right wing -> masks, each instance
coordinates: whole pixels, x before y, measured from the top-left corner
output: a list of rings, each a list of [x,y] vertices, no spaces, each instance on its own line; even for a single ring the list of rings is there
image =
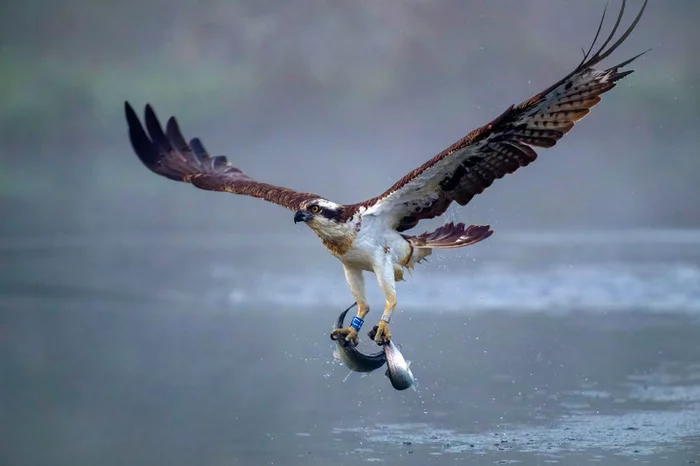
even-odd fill
[[[223,155],[213,157],[208,154],[198,137],[187,142],[181,132],[174,116],[168,119],[165,132],[150,104],[145,106],[145,123],[148,133],[144,129],[130,104],[125,101],[125,114],[128,125],[129,136],[133,150],[146,167],[155,173],[173,180],[189,183],[201,189],[226,192],[260,198],[291,210],[299,210],[304,202],[321,197],[315,194],[295,191],[290,189],[253,180],[239,169],[231,165]]]
[[[604,13],[592,44],[577,67],[566,76],[517,106],[513,105],[492,121],[470,133],[402,178],[381,195],[351,206],[356,211],[364,206],[364,215],[385,215],[399,232],[415,227],[421,219],[430,219],[442,215],[453,201],[464,206],[476,195],[480,194],[495,181],[535,161],[537,153],[533,147],[551,148],[572,129],[575,123],[585,117],[600,100],[602,95],[615,87],[617,82],[633,71],[621,69],[642,54],[602,70],[596,66],[606,58],[627,38],[638,23],[647,5],[646,0],[630,26],[619,38],[611,44],[620,24],[625,8],[624,0],[610,34],[597,52],[592,53],[603,24]]]

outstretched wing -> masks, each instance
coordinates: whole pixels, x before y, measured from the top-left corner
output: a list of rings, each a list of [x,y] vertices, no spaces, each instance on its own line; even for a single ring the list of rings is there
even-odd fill
[[[364,215],[388,215],[397,231],[403,231],[412,228],[422,219],[429,219],[443,214],[452,201],[464,206],[476,195],[481,193],[496,180],[529,164],[538,157],[533,147],[552,147],[601,100],[601,95],[614,87],[618,81],[633,71],[619,71],[642,54],[604,70],[599,70],[594,67],[612,53],[629,35],[638,23],[647,4],[646,0],[631,26],[610,47],[624,12],[625,4],[623,0],[619,15],[610,34],[598,51],[591,55],[591,51],[599,36],[605,16],[605,11],[594,40],[578,66],[568,75],[528,100],[516,106],[512,106],[488,124],[474,130],[448,148],[405,176],[381,195],[354,205],[354,210],[365,208]]]
[[[190,183],[200,189],[225,192],[250,196],[266,200],[292,210],[298,210],[305,201],[320,198],[317,194],[298,192],[290,189],[253,180],[239,169],[231,165],[225,156],[210,156],[199,139],[194,138],[187,142],[181,132],[175,117],[171,117],[167,122],[165,133],[151,105],[147,104],[145,108],[145,122],[147,133],[130,104],[125,101],[125,114],[128,125],[129,137],[134,151],[145,166],[155,173],[170,179]]]

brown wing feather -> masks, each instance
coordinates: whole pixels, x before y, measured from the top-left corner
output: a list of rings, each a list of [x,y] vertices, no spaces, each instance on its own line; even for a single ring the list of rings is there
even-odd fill
[[[632,70],[618,71],[645,52],[607,69],[598,71],[594,67],[613,52],[629,35],[638,23],[647,4],[646,0],[630,27],[610,47],[606,48],[616,33],[625,9],[624,0],[619,15],[609,36],[595,54],[590,55],[600,33],[605,16],[604,12],[594,40],[578,66],[566,76],[518,106],[511,106],[489,123],[473,131],[401,179],[381,195],[352,206],[350,213],[364,206],[368,213],[394,215],[397,231],[403,231],[412,228],[422,219],[429,219],[443,214],[453,201],[464,206],[476,195],[481,193],[496,180],[529,164],[538,157],[533,147],[552,147],[601,100],[600,96],[614,87],[617,81],[630,74]]]
[[[189,183],[201,189],[245,195],[266,200],[292,210],[298,210],[305,201],[320,198],[315,194],[295,191],[290,189],[253,180],[239,169],[231,165],[225,156],[210,156],[198,138],[191,139],[189,143],[183,137],[176,119],[172,116],[167,122],[165,133],[151,105],[147,104],[145,108],[145,130],[130,104],[125,101],[125,112],[131,145],[136,154],[146,167],[155,173],[173,180]]]

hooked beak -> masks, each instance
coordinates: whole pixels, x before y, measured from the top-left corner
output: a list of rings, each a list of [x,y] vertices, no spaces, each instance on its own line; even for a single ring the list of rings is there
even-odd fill
[[[312,216],[305,211],[299,210],[295,213],[294,218],[294,222],[295,224],[299,222],[305,222]]]

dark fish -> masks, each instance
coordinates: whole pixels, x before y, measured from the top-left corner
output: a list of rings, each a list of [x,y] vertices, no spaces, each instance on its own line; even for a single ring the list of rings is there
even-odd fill
[[[399,390],[404,390],[410,388],[414,383],[414,377],[410,369],[410,361],[407,362],[398,348],[391,340],[389,343],[383,345],[384,352],[387,363],[387,369],[385,374],[389,379],[394,389]]]
[[[353,343],[339,340],[336,341],[338,347],[336,355],[349,369],[356,372],[369,373],[381,367],[387,360],[384,350],[373,354],[365,354],[359,351]],[[348,311],[354,307],[357,303],[353,303],[350,307],[343,311],[339,316],[335,328],[343,328],[344,324],[344,319]]]

